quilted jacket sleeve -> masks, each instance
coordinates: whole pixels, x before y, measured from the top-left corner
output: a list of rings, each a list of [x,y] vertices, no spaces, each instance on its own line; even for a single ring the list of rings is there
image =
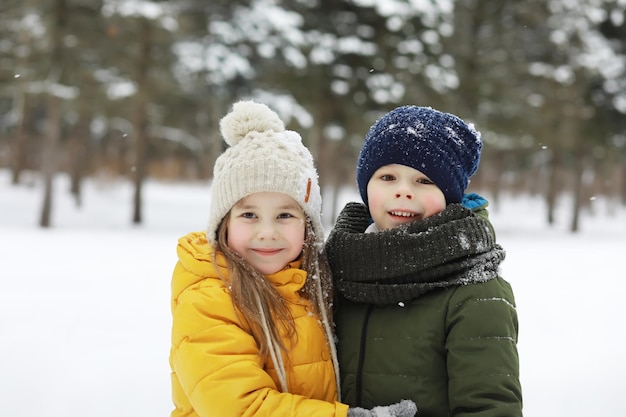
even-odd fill
[[[522,417],[522,399],[519,378],[519,364],[517,348],[518,322],[513,293],[509,284],[501,277],[484,283],[458,287],[450,300],[446,321],[446,346],[449,381],[449,407],[453,416],[494,417]]]
[[[274,381],[260,362],[257,346],[251,335],[241,324],[232,304],[228,291],[215,280],[208,279],[183,290],[172,305],[173,325],[170,360],[172,368],[173,395],[179,414],[184,415],[192,410],[199,416],[237,417],[242,416],[315,416],[345,417],[348,407],[342,404],[311,399],[278,391]],[[178,264],[174,272],[185,282],[184,274],[192,274]]]

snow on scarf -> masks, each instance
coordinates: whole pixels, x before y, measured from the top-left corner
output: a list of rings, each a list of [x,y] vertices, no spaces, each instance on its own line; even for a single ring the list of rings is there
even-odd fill
[[[348,203],[339,216],[336,225],[327,239],[326,248],[337,290],[349,300],[380,305],[394,304],[414,299],[432,289],[487,281],[498,276],[498,266],[506,255],[501,246],[496,244],[488,221],[476,215],[459,204],[451,204],[439,214],[392,229],[376,233],[364,233],[371,220],[367,208],[362,203]]]

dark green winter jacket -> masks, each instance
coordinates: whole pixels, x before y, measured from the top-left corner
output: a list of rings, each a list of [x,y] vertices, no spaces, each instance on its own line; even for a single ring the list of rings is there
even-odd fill
[[[522,403],[517,348],[518,323],[513,293],[509,284],[498,275],[498,266],[504,257],[504,251],[496,242],[491,224],[479,216],[487,217],[485,205],[472,207],[478,215],[457,204],[451,205],[438,215],[403,227],[377,233],[363,233],[371,221],[366,206],[351,202],[345,207],[327,241],[326,248],[333,271],[338,297],[336,317],[342,398],[348,405],[367,408],[394,403],[402,399],[412,399],[417,405],[419,417],[505,417],[522,416]]]

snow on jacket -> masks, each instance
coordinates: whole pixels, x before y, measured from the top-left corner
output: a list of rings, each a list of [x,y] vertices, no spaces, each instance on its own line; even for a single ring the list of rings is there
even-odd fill
[[[340,298],[335,316],[343,401],[352,406],[370,407],[409,398],[416,403],[419,417],[522,417],[522,401],[517,347],[518,323],[513,293],[510,284],[496,274],[504,253],[496,243],[490,223],[460,207],[449,207],[439,216],[416,222],[404,230],[383,232],[388,234],[363,234],[370,220],[365,205],[350,202],[340,215],[336,226],[330,234],[326,247]],[[480,216],[487,216],[482,205],[474,208]],[[380,240],[369,245],[369,238]],[[417,244],[414,239],[425,238]],[[438,235],[439,228],[446,229]]]
[[[292,262],[288,268],[267,277],[283,297],[289,301],[289,309],[295,320],[298,339],[292,344],[286,340],[287,346],[291,346],[285,358],[286,376],[291,393],[281,393],[279,379],[270,358],[265,363],[260,359],[258,346],[252,336],[248,325],[234,309],[229,291],[217,274],[216,267],[226,276],[228,272],[225,259],[221,254],[217,255],[217,266],[212,262],[212,250],[204,232],[196,232],[179,239],[177,248],[178,260],[173,274],[171,307],[173,320],[170,359],[173,401],[175,405],[172,417],[192,416],[207,417],[274,416],[313,416],[346,417],[348,406],[337,402],[337,391],[334,369],[322,326],[314,315],[310,313],[309,302],[298,295],[306,279],[306,272],[299,269],[299,261]]]

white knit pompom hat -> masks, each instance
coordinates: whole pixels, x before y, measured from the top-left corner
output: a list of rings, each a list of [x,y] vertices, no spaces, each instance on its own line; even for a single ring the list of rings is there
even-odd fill
[[[251,101],[241,101],[233,104],[233,110],[220,121],[220,129],[225,141],[230,147],[216,160],[212,185],[211,209],[207,231],[207,240],[212,245],[216,245],[219,224],[232,207],[241,199],[256,192],[278,192],[291,196],[311,219],[319,250],[321,251],[324,237],[321,219],[321,197],[317,174],[311,153],[302,143],[302,139],[298,133],[286,130],[283,121],[266,105]]]

